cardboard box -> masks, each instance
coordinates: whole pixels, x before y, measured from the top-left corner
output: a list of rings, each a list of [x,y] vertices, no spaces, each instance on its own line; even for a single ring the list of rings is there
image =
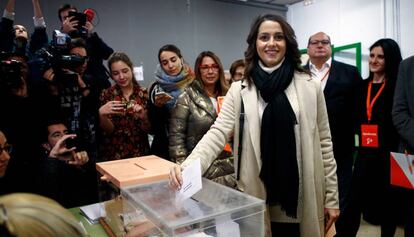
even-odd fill
[[[142,184],[154,182],[162,180],[166,180],[169,178],[169,174],[170,168],[176,164],[174,163],[153,155],[149,156],[146,156],[112,161],[102,162],[96,164],[97,171],[104,176],[104,178],[111,182],[116,186],[120,188],[132,185]]]

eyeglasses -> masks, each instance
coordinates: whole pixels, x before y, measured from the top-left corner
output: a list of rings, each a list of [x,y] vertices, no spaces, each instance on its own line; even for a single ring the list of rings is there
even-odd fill
[[[12,151],[12,145],[8,144],[6,144],[2,147],[0,147],[0,154],[4,153],[2,152],[5,151],[10,154]]]
[[[213,64],[209,65],[201,65],[200,64],[199,69],[204,72],[208,72],[210,69],[214,72],[220,71],[219,70],[219,65],[217,64]]]
[[[309,42],[309,44],[315,46],[320,44],[320,43],[325,46],[330,44],[330,41],[328,40],[313,40]]]

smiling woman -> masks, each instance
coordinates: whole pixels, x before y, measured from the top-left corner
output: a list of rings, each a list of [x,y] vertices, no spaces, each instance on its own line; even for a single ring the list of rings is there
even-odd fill
[[[228,89],[225,80],[223,67],[220,60],[217,55],[210,51],[205,51],[200,53],[195,62],[195,72],[196,78],[194,82],[188,87],[184,91],[178,98],[176,107],[171,111],[169,146],[170,157],[172,161],[181,164],[191,152],[214,122],[218,114],[218,97],[226,95]],[[203,176],[214,181],[234,188],[236,183],[234,175],[233,157],[230,151],[222,150],[215,161],[210,166]]]
[[[150,129],[150,124],[147,115],[148,94],[146,89],[141,87],[135,79],[133,72],[133,66],[131,61],[125,53],[119,52],[114,52],[108,60],[108,66],[112,78],[115,82],[115,85],[103,91],[101,97],[101,106],[99,110],[100,120],[100,125],[104,133],[103,143],[101,144],[102,160],[114,160],[141,156],[149,154],[149,150],[148,133]]]
[[[257,17],[253,23],[247,39],[248,47],[245,53],[246,68],[244,81],[233,82],[225,97],[221,111],[214,123],[181,165],[172,169],[170,173],[170,184],[177,189],[182,184],[181,167],[187,166],[196,159],[200,159],[203,173],[208,171],[211,164],[215,162],[227,141],[234,132],[234,148],[237,183],[239,189],[249,194],[265,200],[269,206],[263,236],[322,237],[339,215],[339,208],[336,169],[324,96],[319,83],[311,79],[310,74],[302,69],[299,49],[293,29],[282,17],[270,14]],[[212,74],[213,66],[206,68]]]

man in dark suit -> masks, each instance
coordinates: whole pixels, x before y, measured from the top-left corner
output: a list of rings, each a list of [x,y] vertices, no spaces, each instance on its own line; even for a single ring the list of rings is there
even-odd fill
[[[362,79],[356,67],[333,60],[331,56],[332,54],[330,37],[325,32],[319,32],[309,37],[307,51],[310,60],[306,66],[311,72],[314,79],[321,81],[321,88],[323,89],[326,102],[332,138],[335,159],[337,163],[337,170],[340,205],[340,210],[343,211],[346,201],[346,196],[348,192],[352,175],[354,144],[354,109],[353,111],[354,99],[353,92],[362,80]]]
[[[414,154],[414,55],[400,62],[398,77],[394,97],[394,101],[392,113],[394,125],[398,132],[401,138],[400,147],[400,152],[406,151],[410,154]],[[414,236],[414,191],[410,190],[407,190],[406,194],[407,202],[408,200],[407,207],[408,216],[406,217],[405,230],[405,236]],[[414,165],[414,161],[411,165]]]

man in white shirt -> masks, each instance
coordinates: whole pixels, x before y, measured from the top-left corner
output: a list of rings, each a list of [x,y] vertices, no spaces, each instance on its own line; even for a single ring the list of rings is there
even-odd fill
[[[309,57],[309,62],[305,67],[310,70],[314,79],[321,81],[321,87],[324,92],[327,108],[334,150],[334,154],[337,165],[337,170],[340,205],[341,213],[346,203],[346,196],[349,189],[350,182],[352,175],[354,144],[354,112],[352,106],[354,105],[353,98],[354,89],[358,86],[362,79],[356,67],[333,60],[332,57],[331,39],[325,32],[319,32],[309,37],[307,50]]]

